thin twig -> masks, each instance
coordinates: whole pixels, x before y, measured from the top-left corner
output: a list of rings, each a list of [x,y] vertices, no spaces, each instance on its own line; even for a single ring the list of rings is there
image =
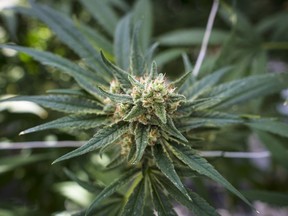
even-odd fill
[[[219,4],[219,0],[214,0],[213,3],[209,16],[205,32],[201,46],[200,52],[197,59],[193,72],[193,76],[195,77],[198,76],[201,66],[205,57],[208,44],[210,36],[215,18],[216,14],[218,10]]]
[[[12,142],[14,143],[6,142],[0,142],[0,150],[13,150],[39,148],[71,148],[76,148],[82,146],[87,141],[36,141],[32,142]],[[270,157],[270,155],[269,151],[253,152],[237,152],[215,151],[200,151],[199,154],[204,157],[215,157],[236,158],[265,158]]]

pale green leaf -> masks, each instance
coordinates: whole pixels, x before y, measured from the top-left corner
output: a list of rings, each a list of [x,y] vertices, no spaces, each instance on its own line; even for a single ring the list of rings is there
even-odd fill
[[[117,65],[121,68],[125,70],[129,70],[129,64],[130,60],[129,55],[130,57],[130,46],[131,40],[130,36],[131,32],[130,27],[130,22],[131,16],[132,15],[128,14],[121,19],[117,25],[114,37],[114,52],[116,60]]]
[[[194,82],[193,84],[183,91],[183,94],[190,100],[194,100],[211,89],[213,85],[215,85],[226,73],[230,71],[231,68],[225,68],[220,70],[219,70],[211,74],[206,76],[198,81]]]
[[[175,87],[176,89],[180,89],[185,82],[191,77],[192,77],[192,71],[188,71],[179,78],[171,83],[171,86]]]
[[[87,114],[83,114],[85,115],[74,115],[63,117],[47,123],[39,125],[35,127],[25,130],[20,133],[21,135],[24,134],[50,129],[68,129],[66,128],[73,129],[83,129],[96,128],[101,125],[105,124],[108,120],[108,117],[103,115]]]
[[[154,103],[153,105],[155,113],[156,116],[160,119],[163,124],[166,124],[167,121],[166,112],[165,104],[161,103]]]
[[[156,61],[153,61],[151,65],[149,76],[149,79],[152,80],[156,78],[158,74],[157,65]]]
[[[133,106],[129,113],[123,118],[123,120],[128,121],[133,120],[133,119],[138,117],[146,112],[146,109],[142,107],[138,102],[137,104]]]
[[[133,190],[132,194],[128,197],[128,200],[124,207],[124,208],[120,215],[127,216],[138,216],[143,214],[143,210],[145,205],[146,195],[145,186],[145,182],[143,178]]]
[[[82,3],[85,7],[90,13],[106,31],[108,33],[112,36],[113,36],[118,20],[117,14],[113,11],[112,7],[109,5],[109,1],[105,1],[85,0],[81,0]]]
[[[281,122],[271,119],[262,119],[256,120],[258,119],[254,120],[253,120],[248,123],[245,124],[249,126],[249,127],[254,128],[259,130],[268,132],[279,135],[284,137],[288,137],[288,132],[287,134],[288,128],[288,124],[283,122]]]
[[[188,147],[177,144],[172,145],[174,146],[168,145],[167,145],[176,157],[188,166],[193,170],[197,171],[199,173],[208,177],[222,185],[229,190],[239,197],[241,199],[250,206],[252,207],[252,206],[248,200],[233,186],[210,164],[202,157],[197,154],[195,150],[191,149]]]
[[[149,136],[148,138],[149,132],[149,127],[138,123],[136,128],[135,131],[135,141],[136,147],[134,156],[132,161],[131,162],[132,164],[136,164],[141,160],[146,148],[148,144],[148,142]]]
[[[98,131],[87,143],[80,147],[62,156],[54,161],[53,164],[61,161],[85,154],[89,152],[103,147],[115,142],[124,134],[129,130],[129,126],[123,122],[119,122],[119,123],[113,125],[109,127],[104,128]]]
[[[93,201],[91,205],[88,208],[86,212],[86,216],[91,216],[95,215],[97,208],[101,201],[107,198],[113,194],[118,188],[128,183],[134,179],[138,174],[139,176],[139,170],[135,169],[134,169],[127,172],[115,181],[113,182],[109,185],[99,194],[97,196]]]
[[[160,36],[157,41],[162,45],[169,46],[183,46],[190,45],[188,46],[195,45],[200,45],[202,44],[203,36],[204,38],[205,29],[184,29],[182,30],[177,30],[173,32],[170,32]],[[209,45],[216,45],[223,44],[227,37],[228,37],[228,33],[225,31],[220,30],[216,30],[214,29],[211,33],[211,35],[209,41]]]
[[[157,166],[161,171],[178,189],[180,191],[189,199],[190,199],[188,193],[175,170],[174,167],[172,160],[169,155],[167,151],[162,145],[163,144],[157,144],[153,146],[152,151],[155,161]]]
[[[122,103],[127,103],[132,104],[133,102],[133,100],[131,96],[126,94],[116,94],[108,92],[100,88],[98,88],[100,92],[98,92],[102,95],[100,96],[107,97],[113,101],[115,102]]]
[[[81,114],[93,113],[97,114],[99,113],[103,113],[101,105],[100,107],[97,102],[93,100],[81,97],[77,97],[68,95],[42,95],[40,96],[18,96],[6,99],[1,101],[1,102],[12,101],[28,101],[36,103],[40,105],[41,106],[52,109],[57,111],[70,113]]]
[[[251,76],[250,77],[237,80],[222,84],[211,89],[211,93],[207,96],[212,97],[219,98],[220,100],[218,105],[212,106],[215,108],[222,108],[229,107],[232,105],[242,102],[246,102],[247,100],[261,97],[277,92],[283,89],[288,87],[288,73],[278,73],[274,74],[270,74]]]

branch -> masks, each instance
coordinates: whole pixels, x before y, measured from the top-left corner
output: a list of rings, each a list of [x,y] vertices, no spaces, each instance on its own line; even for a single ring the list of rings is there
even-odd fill
[[[214,0],[213,3],[209,16],[205,32],[201,46],[200,52],[197,59],[193,72],[193,76],[196,77],[199,73],[201,66],[205,57],[208,44],[214,21],[216,14],[218,10],[219,4],[219,0]]]

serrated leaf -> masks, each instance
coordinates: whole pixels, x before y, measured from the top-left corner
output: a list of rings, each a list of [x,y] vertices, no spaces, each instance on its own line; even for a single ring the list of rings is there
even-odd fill
[[[222,185],[227,189],[229,190],[241,199],[246,203],[253,208],[253,207],[249,201],[233,186],[210,164],[202,157],[197,154],[195,150],[188,148],[190,147],[180,145],[178,144],[173,144],[173,147],[172,145],[168,145],[169,148],[174,155],[193,170],[197,171],[199,173],[208,177]]]
[[[134,156],[131,162],[132,164],[136,164],[141,160],[146,148],[148,144],[149,136],[148,138],[149,132],[149,127],[138,123],[136,128],[135,131],[135,141],[136,147],[135,151]]]
[[[287,134],[288,128],[288,124],[283,122],[281,122],[271,119],[261,119],[257,120],[251,120],[251,122],[245,124],[252,128],[258,129],[259,130],[268,132],[285,137],[288,137],[288,132]]]
[[[113,47],[112,42],[111,42],[98,31],[98,30],[87,25],[82,22],[80,23],[76,23],[79,25],[77,25],[81,32],[87,37],[91,44],[93,44],[99,51],[102,50],[107,54],[110,56],[113,56]]]
[[[157,144],[153,146],[152,151],[155,161],[157,166],[161,171],[178,189],[182,193],[189,199],[191,199],[190,198],[185,187],[181,181],[179,177],[174,168],[173,162],[172,161],[167,151],[162,145],[163,144]]]
[[[186,98],[190,100],[194,100],[200,96],[205,93],[222,78],[231,68],[225,68],[220,70],[219,70],[207,76],[206,76],[200,80],[193,83],[193,85],[184,90],[183,93],[186,97]]]
[[[25,53],[43,64],[58,68],[62,72],[67,74],[72,77],[77,81],[80,86],[87,90],[84,83],[78,78],[82,77],[89,81],[94,83],[103,84],[107,83],[104,79],[89,71],[85,70],[76,64],[60,56],[52,54],[52,53],[44,51],[40,51],[35,49],[28,48],[14,45],[0,45],[1,48],[7,48],[11,49]]]
[[[145,113],[146,111],[146,109],[142,107],[138,102],[135,106],[133,106],[129,113],[123,118],[123,120],[128,121],[132,120],[132,119],[136,118],[141,115]]]
[[[121,86],[125,89],[127,89],[131,87],[131,85],[128,78],[129,74],[125,71],[121,69],[115,65],[113,64],[107,59],[106,58],[102,52],[101,53],[101,57],[106,66],[112,71],[113,75],[119,81]]]
[[[282,145],[284,144],[284,143],[280,141],[279,137],[278,140],[276,137],[264,132],[257,131],[257,134],[260,139],[262,142],[272,155],[272,159],[273,158],[280,164],[287,169],[288,169],[288,160],[287,162],[288,154],[288,149]]]
[[[188,46],[195,45],[201,45],[202,41],[205,31],[205,29],[197,29],[193,28],[195,29],[186,29],[178,30],[171,32],[165,34],[158,37],[158,40],[161,45],[172,46],[181,46],[186,45],[184,46],[190,45]],[[228,36],[228,33],[225,31],[214,29],[211,33],[211,35],[209,39],[209,44],[212,45],[218,45],[224,43],[224,42]]]
[[[134,76],[129,75],[128,78],[130,82],[132,85],[132,86],[136,86],[140,88],[144,89],[144,85],[139,82],[135,77],[134,79]]]
[[[52,109],[57,111],[69,113],[82,114],[92,113],[97,114],[103,114],[102,107],[98,105],[96,101],[89,99],[81,97],[77,97],[68,95],[42,95],[40,96],[18,96],[10,98],[3,100],[0,101],[2,102],[15,101],[28,101],[36,103],[40,105],[41,106]]]
[[[95,211],[100,202],[105,199],[112,195],[118,188],[124,185],[133,180],[136,176],[137,175],[139,175],[139,170],[135,169],[127,172],[115,181],[114,181],[108,186],[96,197],[92,203],[88,208],[86,212],[86,216],[90,216],[95,215],[96,212]]]
[[[129,64],[130,60],[129,56],[130,56],[130,30],[130,24],[131,16],[132,15],[128,14],[121,19],[117,25],[114,37],[114,52],[116,60],[117,65],[121,68],[125,70],[129,70]]]
[[[87,182],[79,179],[74,173],[65,168],[64,171],[67,176],[72,180],[78,184],[80,186],[88,191],[92,193],[97,193],[102,192],[100,191],[104,189],[105,188],[98,185],[92,184],[91,182]]]
[[[187,80],[188,79],[192,76],[192,71],[189,71],[187,72],[181,76],[181,77],[176,80],[172,82],[171,81],[171,86],[175,87],[176,89],[180,89],[182,86]]]
[[[111,2],[107,1],[103,1],[87,0],[81,0],[82,3],[85,7],[90,13],[106,31],[108,33],[112,36],[113,36],[118,20],[117,14],[114,12],[112,8],[109,4]]]
[[[134,189],[132,193],[129,197],[127,202],[125,205],[123,210],[120,215],[127,216],[138,216],[143,214],[143,211],[145,204],[146,193],[145,188],[145,182],[143,178]]]
[[[278,92],[283,89],[288,87],[288,73],[278,73],[274,74],[259,75],[252,76],[220,85],[213,88],[208,96],[209,97],[214,97],[220,99],[219,104],[212,107],[216,108],[223,108],[228,107],[235,104],[257,97],[262,97],[273,93]]]
[[[150,81],[151,80],[155,79],[158,75],[157,65],[156,61],[153,61],[151,65],[149,76]]]
[[[145,65],[144,60],[143,54],[139,43],[139,36],[140,26],[138,25],[136,25],[133,32],[132,42],[131,46],[130,61],[130,68],[131,74],[137,76],[141,76],[144,72]]]
[[[129,130],[129,126],[122,122],[118,122],[120,123],[115,124],[110,127],[107,127],[100,130],[85,144],[82,146],[62,156],[54,161],[53,164],[61,161],[65,160],[82,155],[94,150],[98,149],[115,142],[124,134]]]
[[[167,120],[167,118],[165,104],[161,103],[154,103],[153,105],[155,113],[156,116],[160,119],[163,124],[166,124]]]
[[[237,115],[222,112],[208,111],[204,111],[202,112],[193,112],[190,116],[186,118],[182,118],[177,125],[177,128],[181,131],[188,131],[196,128],[203,127],[220,127],[237,124],[241,124],[245,123],[245,120]]]
[[[108,117],[107,116],[91,114],[85,114],[83,115],[74,115],[68,116],[54,120],[44,124],[39,125],[35,127],[30,128],[21,132],[20,135],[49,129],[68,129],[66,128],[75,129],[84,129],[95,128],[106,123],[108,121]]]
[[[151,195],[153,203],[153,205],[156,211],[158,216],[177,216],[176,212],[173,210],[173,206],[170,204],[170,200],[167,197],[157,186],[155,182],[151,178]],[[179,193],[181,193],[180,191]]]
[[[99,53],[94,50],[91,44],[87,41],[85,37],[77,28],[69,18],[50,8],[49,7],[34,3],[33,1],[30,1],[32,8],[34,14],[51,28],[55,34],[59,37],[62,42],[64,43],[88,63],[90,67],[94,69],[94,72],[101,76],[105,78],[102,73],[105,72],[105,75],[109,77],[111,74],[106,69],[100,59]]]
[[[180,192],[179,191],[176,187],[165,179],[157,176],[157,178],[160,182],[161,184],[164,188],[162,189],[166,189],[171,197],[181,204],[185,206],[195,214],[195,216],[204,216],[202,215],[209,216],[219,216],[219,215],[214,208],[209,205],[206,201],[197,194],[189,190],[188,191],[189,195],[191,198],[190,200]]]
[[[139,30],[139,42],[138,42],[141,49],[142,50],[146,50],[149,45],[151,39],[153,24],[153,20],[152,7],[151,0],[140,0],[138,1],[137,1],[133,9],[133,17],[134,25],[140,22],[141,27]]]
[[[182,141],[183,142],[185,143],[188,142],[188,141],[175,126],[173,121],[168,115],[167,118],[167,124],[163,124],[163,123],[159,121],[158,123],[161,128],[162,129],[166,132]]]
[[[47,90],[46,93],[51,94],[59,94],[66,95],[64,94],[78,96],[82,96],[86,97],[87,96],[84,91],[79,89],[80,90],[76,89],[49,89],[51,90]]]

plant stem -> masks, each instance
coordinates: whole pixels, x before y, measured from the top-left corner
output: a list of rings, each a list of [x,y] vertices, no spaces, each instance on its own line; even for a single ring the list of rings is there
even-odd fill
[[[216,14],[218,10],[219,4],[219,0],[214,0],[213,3],[209,16],[205,32],[201,46],[200,52],[197,59],[193,72],[193,76],[196,77],[198,76],[201,66],[205,57],[208,44],[210,36],[215,18]]]

